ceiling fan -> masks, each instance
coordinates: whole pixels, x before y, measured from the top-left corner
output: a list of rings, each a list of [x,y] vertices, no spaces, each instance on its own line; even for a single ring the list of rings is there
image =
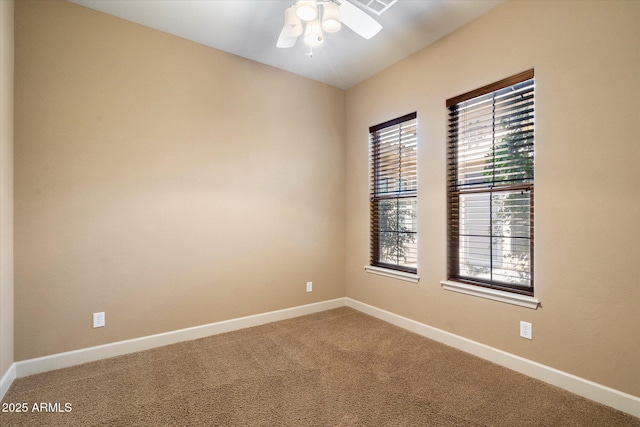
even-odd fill
[[[376,35],[383,27],[376,20],[347,0],[299,0],[285,10],[285,21],[276,45],[279,48],[290,48],[294,46],[299,36],[304,33],[304,40],[309,46],[314,47],[320,45],[323,40],[323,31],[331,33],[339,31],[342,23],[364,38],[369,39]]]

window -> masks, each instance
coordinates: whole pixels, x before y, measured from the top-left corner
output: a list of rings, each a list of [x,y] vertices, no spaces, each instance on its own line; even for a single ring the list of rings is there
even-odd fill
[[[533,296],[534,160],[534,71],[528,71],[448,100],[449,117],[447,181],[448,203],[448,274],[449,280]]]
[[[417,274],[417,113],[412,113],[370,128],[370,199],[371,265],[411,273]]]

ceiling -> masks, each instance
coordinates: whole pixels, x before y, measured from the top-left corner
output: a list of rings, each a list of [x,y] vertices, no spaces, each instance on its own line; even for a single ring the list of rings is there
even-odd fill
[[[123,1],[101,0],[67,0],[74,3],[156,29],[224,51],[341,88],[347,89],[353,86],[470,22],[506,0],[399,0],[391,6],[380,16],[369,12],[384,28],[370,40],[364,39],[345,26],[337,33],[326,33],[323,44],[313,49],[313,57],[306,55],[311,49],[300,39],[292,49],[276,49],[276,42],[284,22],[284,10],[296,0],[131,0]],[[355,3],[363,0],[340,0]]]

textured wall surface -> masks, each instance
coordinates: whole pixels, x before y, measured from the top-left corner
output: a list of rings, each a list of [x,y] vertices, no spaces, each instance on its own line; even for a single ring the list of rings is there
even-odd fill
[[[640,162],[637,128],[640,97],[639,3],[623,1],[601,2],[538,2],[517,1],[505,3],[479,19],[347,92],[347,295],[358,300],[640,397],[640,282],[636,267],[640,258],[640,177],[637,166]],[[443,290],[439,281],[446,279],[446,100],[534,67],[536,90],[535,213],[535,295],[543,306],[533,310]],[[369,251],[368,222],[367,127],[417,110],[419,127],[419,285],[364,273]],[[519,320],[533,323],[533,341],[519,338]]]
[[[0,379],[14,362],[14,290],[13,243],[13,116],[14,56],[14,0],[0,1]]]
[[[16,7],[16,127],[15,174],[16,361],[25,359],[331,299],[344,296],[345,93],[338,89],[63,1],[17,2]],[[106,311],[106,328],[92,329],[92,312]],[[305,281],[314,281],[314,292],[305,293]]]

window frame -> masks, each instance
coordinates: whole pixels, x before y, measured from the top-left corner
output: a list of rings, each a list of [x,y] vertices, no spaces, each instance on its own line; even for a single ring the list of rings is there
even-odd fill
[[[371,127],[369,129],[369,170],[370,184],[369,188],[370,210],[370,266],[365,269],[369,272],[380,274],[379,269],[391,270],[417,276],[417,242],[418,238],[417,225],[417,207],[418,201],[417,192],[418,188],[417,175],[417,112],[413,112]],[[379,172],[380,168],[380,143],[377,132],[411,121],[415,121],[416,131],[416,145],[414,158],[415,166],[415,187],[410,189],[403,189],[401,183],[396,191],[386,191],[382,192],[378,191],[379,183],[383,180],[388,178],[384,177],[380,178]],[[416,249],[415,260],[416,267],[412,267],[398,263],[397,264],[380,261],[380,225],[378,209],[379,203],[385,200],[394,200],[398,203],[412,200],[415,204],[415,231],[408,232],[415,236],[415,245]],[[403,179],[401,160],[401,154],[398,158],[398,182],[402,183]],[[385,232],[408,233],[405,231],[395,230]],[[399,274],[397,278],[408,279],[403,275]],[[386,180],[386,190],[389,184]]]
[[[457,160],[458,152],[458,126],[456,107],[465,102],[486,95],[532,80],[533,117],[535,117],[535,89],[534,70],[532,69],[447,100],[446,105],[449,113],[447,147],[447,222],[448,226],[447,251],[447,275],[450,286],[452,281],[489,289],[533,297],[534,293],[534,169],[535,165],[532,154],[532,170],[531,177],[522,183],[498,183],[494,185],[485,185],[478,187],[471,185],[469,189],[463,189],[459,184],[459,173]],[[461,274],[460,249],[460,232],[462,221],[461,214],[460,195],[480,194],[489,194],[489,205],[491,205],[494,193],[513,191],[529,192],[529,258],[528,263],[529,285],[520,285],[493,279],[493,266],[494,250],[491,241],[489,246],[490,280]],[[490,239],[495,224],[493,216],[489,215]],[[535,120],[533,120],[532,137],[535,148]],[[497,121],[495,109],[492,113],[493,121]],[[496,155],[494,150],[492,162],[496,160]],[[495,138],[493,144],[495,150]]]

